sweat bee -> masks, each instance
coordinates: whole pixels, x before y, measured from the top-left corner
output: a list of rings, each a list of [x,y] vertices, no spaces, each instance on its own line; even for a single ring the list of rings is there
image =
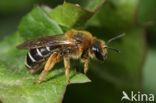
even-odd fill
[[[118,50],[107,46],[107,44],[111,42],[111,41],[121,37],[125,35],[123,34],[119,35],[111,39],[106,43],[103,41],[92,36],[92,35],[90,32],[78,30],[72,30],[60,35],[48,36],[42,37],[38,37],[34,39],[29,40],[17,46],[18,49],[28,49],[29,51],[27,54],[25,62],[25,65],[27,69],[30,73],[34,73],[38,72],[44,65],[44,68],[41,73],[37,82],[35,82],[35,84],[40,83],[43,79],[48,71],[52,69],[56,63],[63,59],[64,63],[65,71],[65,73],[68,83],[70,83],[69,75],[70,63],[70,58],[79,59],[80,59],[83,64],[84,62],[84,74],[86,74],[88,69],[89,63],[89,59],[92,58],[96,58],[102,61],[104,61],[107,55],[107,49],[109,49],[119,52]]]

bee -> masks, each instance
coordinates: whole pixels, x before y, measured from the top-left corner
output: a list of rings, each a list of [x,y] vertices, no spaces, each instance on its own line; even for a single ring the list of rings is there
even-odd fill
[[[63,34],[57,35],[52,36],[38,37],[34,39],[29,40],[17,46],[18,49],[28,49],[29,51],[26,56],[25,65],[27,69],[30,73],[34,73],[38,72],[44,65],[44,68],[41,73],[39,77],[37,82],[33,82],[36,84],[40,83],[44,78],[48,71],[50,71],[54,66],[57,63],[63,59],[64,63],[65,70],[65,74],[67,79],[67,82],[70,83],[69,75],[70,63],[70,58],[79,59],[80,59],[83,64],[84,62],[84,74],[86,74],[88,70],[89,62],[90,58],[96,58],[102,61],[104,61],[107,55],[107,49],[110,49],[115,51],[119,53],[119,51],[118,50],[107,46],[107,44],[111,42],[111,41],[121,37],[125,35],[123,34],[118,36],[111,39],[106,43],[102,40],[98,39],[95,37],[93,37],[91,33],[87,31],[81,30],[71,30]]]

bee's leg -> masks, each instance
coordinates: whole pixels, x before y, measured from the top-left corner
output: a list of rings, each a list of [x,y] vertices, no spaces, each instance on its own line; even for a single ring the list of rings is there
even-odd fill
[[[70,84],[69,73],[70,65],[70,61],[69,57],[65,56],[64,59],[65,72],[66,77],[69,84]]]
[[[34,84],[37,84],[41,82],[49,70],[51,70],[55,64],[60,58],[60,57],[59,53],[54,52],[49,58],[45,65],[44,69],[41,73],[37,82],[34,82]]]
[[[83,59],[81,60],[84,64],[84,73],[86,76],[88,69],[89,63],[89,59]]]

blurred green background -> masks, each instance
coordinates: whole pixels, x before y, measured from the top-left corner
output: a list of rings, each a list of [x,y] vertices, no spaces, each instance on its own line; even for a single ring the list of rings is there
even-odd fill
[[[138,90],[144,93],[151,93],[156,94],[156,83],[155,79],[156,67],[156,14],[156,0],[142,0],[137,4],[136,4],[135,0],[132,0],[133,5],[136,5],[138,11],[137,16],[137,22],[139,26],[143,31],[144,36],[145,40],[143,46],[144,44],[145,49],[137,49],[141,56],[135,57],[137,59],[141,59],[142,63],[139,70],[139,76],[135,78],[136,77],[132,75],[133,80],[139,81],[139,85],[128,83],[132,82],[122,76],[120,77],[120,73],[125,73],[125,71],[119,70],[111,70],[105,69],[104,72],[100,73],[100,69],[96,70],[91,69],[88,74],[89,78],[93,81],[92,83],[78,84],[69,85],[67,88],[67,91],[63,100],[63,103],[96,103],[94,102],[103,103],[119,103],[122,96],[122,90],[133,91]],[[15,1],[9,0],[0,0],[0,40],[4,40],[7,36],[12,34],[17,31],[20,22],[23,16],[30,12],[35,5],[39,4],[43,4],[48,5],[52,8],[54,8],[58,5],[63,3],[63,1],[59,0],[13,0]],[[103,32],[104,34],[107,33],[106,39],[113,37],[108,35],[111,33],[120,33],[128,31],[129,34],[137,31],[131,31],[131,22],[125,24],[126,18],[132,17],[131,13],[126,15],[121,12],[121,14],[125,20],[125,21],[120,20],[120,16],[117,18],[109,17],[109,16],[115,15],[116,6],[118,2],[126,2],[126,0],[106,0],[106,2],[101,9],[102,9],[106,12],[102,13],[98,12],[94,17],[89,20],[88,25],[86,29],[92,33],[99,33]],[[110,66],[111,63],[114,63],[114,67],[119,65],[113,61],[118,61],[116,60],[109,62],[111,58],[115,58],[114,54],[115,55],[119,55],[115,53],[110,53],[109,57],[107,62],[106,60],[106,68]],[[129,3],[124,3],[127,5],[121,5],[125,11],[128,10],[134,9],[133,6],[129,6]],[[83,8],[86,2],[82,3],[81,0],[66,0],[74,3],[81,3]],[[135,38],[132,43],[139,43],[140,39]],[[117,75],[119,78],[115,78],[108,74],[111,72],[114,72],[111,74]],[[119,40],[117,46],[114,41],[112,45],[119,48],[120,40]],[[130,50],[129,53],[131,55],[138,51],[132,50]],[[133,67],[133,61],[128,61],[129,65]],[[104,36],[97,36],[97,37],[105,39]],[[125,84],[120,83],[123,79]],[[121,62],[126,60],[119,60],[119,64]],[[112,18],[114,19],[109,19],[107,23],[107,18]],[[106,25],[101,28],[101,25],[106,24]],[[114,26],[118,25],[119,29]],[[138,48],[140,47],[142,48],[142,46],[137,46]],[[103,16],[105,18],[99,18]],[[120,23],[117,23],[119,19]],[[137,26],[133,28],[139,28]],[[121,53],[124,49],[121,49]],[[120,65],[119,68],[123,68]],[[116,58],[118,59],[123,59],[122,58]],[[95,60],[91,62],[96,62]],[[123,25],[119,25],[121,23]],[[130,25],[129,27],[126,25]]]

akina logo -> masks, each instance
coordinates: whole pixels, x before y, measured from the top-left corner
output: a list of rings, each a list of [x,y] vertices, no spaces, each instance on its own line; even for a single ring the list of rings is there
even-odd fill
[[[130,95],[129,95],[124,91],[122,91],[122,95],[123,95],[121,99],[121,101],[127,100],[130,101],[154,101],[155,97],[154,98],[154,94],[144,94],[139,91],[136,93],[133,91],[132,90]]]

